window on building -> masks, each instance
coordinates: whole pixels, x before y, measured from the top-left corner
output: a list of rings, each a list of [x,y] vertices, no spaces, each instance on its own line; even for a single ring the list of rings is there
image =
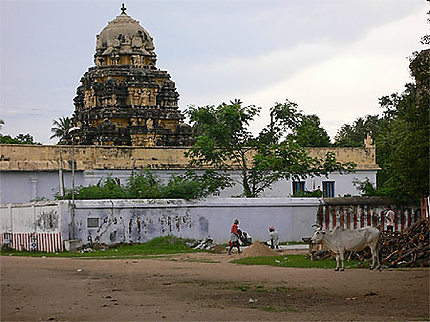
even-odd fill
[[[324,181],[326,182],[322,182],[323,186],[323,197],[333,197],[335,196],[334,183],[336,182],[332,181]]]
[[[300,181],[298,182],[294,182],[292,183],[293,187],[293,195],[295,196],[299,195],[303,195],[305,190],[305,183],[304,181]]]

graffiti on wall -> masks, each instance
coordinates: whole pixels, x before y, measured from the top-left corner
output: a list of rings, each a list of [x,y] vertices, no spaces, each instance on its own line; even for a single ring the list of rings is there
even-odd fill
[[[177,211],[170,209],[160,212],[159,210],[153,211],[146,209],[137,209],[130,211],[123,211],[119,209],[112,209],[109,211],[90,211],[77,222],[77,233],[82,239],[90,244],[95,243],[115,244],[118,243],[136,243],[145,242],[159,236],[172,235],[186,238],[197,235],[203,238],[208,236],[209,230],[209,223],[208,219],[202,216],[192,216],[188,210]]]
[[[50,231],[58,229],[59,223],[59,218],[58,213],[56,209],[50,209],[46,210],[42,210],[39,214],[36,215],[36,227],[42,231]]]

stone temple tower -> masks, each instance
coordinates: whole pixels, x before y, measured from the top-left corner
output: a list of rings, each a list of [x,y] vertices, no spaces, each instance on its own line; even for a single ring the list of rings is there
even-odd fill
[[[97,37],[96,50],[94,57],[95,66],[90,68],[81,79],[81,84],[78,88],[74,101],[75,109],[72,119],[73,126],[79,128],[74,133],[75,143],[83,145],[174,146],[188,146],[192,143],[190,126],[182,122],[184,117],[178,109],[178,100],[179,96],[174,83],[168,73],[157,68],[153,40],[149,33],[135,20],[125,13],[126,9],[123,3],[122,13],[107,25]]]

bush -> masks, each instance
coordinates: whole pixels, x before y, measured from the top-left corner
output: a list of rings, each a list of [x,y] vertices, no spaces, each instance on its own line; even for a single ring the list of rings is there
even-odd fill
[[[87,187],[80,186],[75,188],[75,200],[96,199],[119,199],[126,198],[127,196],[126,192],[117,181],[113,178],[110,177],[99,181],[97,185],[91,185]],[[65,199],[72,199],[72,191],[70,188],[65,195]]]
[[[298,192],[293,195],[293,197],[315,197],[319,198],[322,197],[322,191],[320,190],[313,190],[315,191],[310,191]]]
[[[184,175],[172,175],[169,181],[166,185],[161,183],[157,176],[147,170],[139,173],[131,175],[126,185],[122,186],[115,178],[110,177],[100,180],[97,185],[91,185],[87,187],[80,186],[75,188],[75,200],[94,199],[188,199],[193,199],[203,197],[218,191],[222,188],[230,185],[229,180],[224,176],[214,172],[213,170],[208,170],[202,175],[198,175],[191,171],[187,171]],[[72,199],[72,190],[68,189],[64,198],[67,199]],[[62,196],[56,195],[57,200]]]
[[[153,174],[148,170],[143,171],[136,175],[132,174],[129,179],[126,187],[128,196],[128,198],[133,199],[155,199],[162,198],[160,190],[162,186],[158,177]]]
[[[391,196],[393,191],[391,190],[393,189],[385,188],[375,188],[368,178],[365,178],[367,179],[363,181],[355,180],[353,182],[354,186],[356,186],[358,190],[360,190],[362,196]]]

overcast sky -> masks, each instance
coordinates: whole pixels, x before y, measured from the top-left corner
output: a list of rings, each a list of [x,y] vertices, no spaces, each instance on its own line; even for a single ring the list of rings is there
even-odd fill
[[[326,131],[333,137],[342,125],[368,114],[380,114],[378,97],[403,90],[405,83],[412,81],[408,68],[411,53],[422,48],[419,40],[428,30],[426,13],[429,9],[428,1],[422,0],[228,0],[223,1],[185,0],[125,1],[128,14],[139,22],[153,37],[158,58],[157,67],[169,72],[180,93],[179,105],[182,111],[189,105],[213,105],[239,98],[246,104],[262,106],[262,113],[252,128],[257,132],[268,120],[268,111],[273,104],[288,99],[297,103],[306,114],[318,114]],[[36,140],[45,144],[55,144],[57,140],[49,140],[53,120],[63,116],[71,116],[74,110],[73,99],[82,76],[93,63],[97,34],[120,13],[121,1],[10,1],[0,0],[1,8],[1,74],[0,118],[6,122],[0,132],[14,136],[20,133],[30,133]]]

